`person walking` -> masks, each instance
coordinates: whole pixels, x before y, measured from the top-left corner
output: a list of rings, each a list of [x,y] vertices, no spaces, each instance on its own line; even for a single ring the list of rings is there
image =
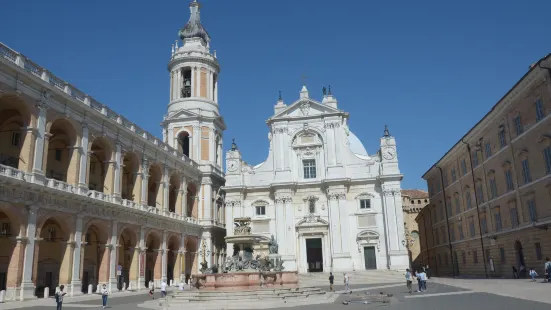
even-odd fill
[[[345,292],[350,294],[351,292],[349,288],[349,277],[347,273],[344,273],[344,278]]]
[[[427,280],[427,276],[424,270],[419,274],[420,279],[421,283],[420,281],[421,287],[421,291],[424,292],[427,290],[426,284]]]
[[[416,292],[421,292],[422,290],[422,285],[421,281],[420,272],[416,270],[414,276],[417,280],[418,286],[418,288]]]
[[[519,277],[517,269],[515,266],[512,266],[513,276],[515,279],[518,279]]]
[[[407,287],[409,291],[409,293],[412,293],[412,275],[409,269],[406,269],[406,275],[405,273],[406,283]]]
[[[536,278],[538,275],[534,269],[532,268],[530,268],[529,274],[532,280],[532,282],[536,282]]]
[[[330,291],[333,291],[334,277],[332,273],[333,272],[330,272],[329,281],[330,287]]]
[[[149,294],[152,298],[153,300],[154,298],[154,285],[152,281],[150,281],[149,286]]]
[[[62,308],[63,299],[66,294],[67,293],[63,291],[64,289],[64,285],[61,285],[59,289],[60,290],[55,293],[55,298],[57,306],[57,310],[61,310]]]
[[[544,266],[545,273],[547,277],[546,276],[547,281],[551,283],[551,262],[549,258],[550,257],[546,257],[546,262]]]
[[[161,292],[161,296],[162,298],[166,297],[167,293],[167,285],[165,281],[163,279],[161,283],[161,289],[160,287]]]
[[[105,284],[104,283],[101,290],[102,300],[103,309],[106,309],[107,305],[107,298],[109,294],[109,292]]]

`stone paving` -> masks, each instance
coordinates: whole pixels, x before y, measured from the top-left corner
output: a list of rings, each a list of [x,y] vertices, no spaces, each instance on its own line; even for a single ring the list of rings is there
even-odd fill
[[[427,292],[409,294],[403,282],[399,283],[383,283],[351,284],[352,294],[344,294],[339,290],[332,296],[333,300],[328,303],[311,305],[301,304],[285,304],[277,307],[281,308],[301,310],[365,309],[373,309],[383,306],[388,309],[395,310],[449,310],[482,309],[489,310],[522,309],[540,310],[548,309],[551,302],[551,284],[538,282],[534,283],[528,280],[478,279],[463,279],[433,278],[428,281],[428,288]],[[148,309],[161,309],[157,299],[153,303],[146,291],[140,292],[128,292],[114,294],[109,298],[109,309],[133,310],[143,308],[144,305],[149,305]],[[101,307],[101,297],[96,295],[67,298],[63,310],[90,309]],[[0,304],[0,309],[29,309],[33,310],[54,309],[55,303],[54,299],[42,300],[25,302]],[[342,301],[360,300],[366,296],[366,293],[377,294],[381,292],[393,294],[389,304],[354,304],[344,305]],[[227,309],[223,303],[209,309]],[[271,301],[267,301],[257,309],[266,309]],[[206,309],[206,307],[184,307],[190,309]],[[381,281],[376,277],[372,277],[371,281]],[[320,281],[323,276],[318,274]],[[328,286],[321,285],[325,290]],[[357,282],[361,281],[356,277]]]

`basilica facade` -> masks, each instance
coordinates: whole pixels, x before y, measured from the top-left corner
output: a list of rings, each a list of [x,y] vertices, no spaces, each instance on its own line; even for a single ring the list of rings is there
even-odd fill
[[[180,31],[180,41],[173,45],[168,67],[170,76],[170,100],[167,113],[162,123],[163,134],[161,139],[150,133],[20,53],[0,43],[0,291],[5,291],[5,300],[23,300],[52,295],[60,285],[65,285],[70,296],[97,291],[100,284],[107,284],[110,291],[126,289],[143,289],[153,283],[158,287],[160,281],[184,281],[197,272],[199,263],[218,264],[225,258],[225,211],[220,189],[225,181],[221,166],[222,136],[226,126],[218,111],[217,80],[219,67],[215,54],[210,51],[210,38],[200,22],[198,2],[191,2],[191,19]]]
[[[347,271],[365,269],[404,269],[408,267],[408,262],[401,197],[401,175],[398,165],[395,139],[386,128],[380,140],[380,148],[376,153],[369,155],[359,140],[350,130],[347,125],[349,114],[339,108],[335,97],[324,89],[323,99],[319,101],[310,97],[307,89],[304,85],[297,100],[287,105],[280,97],[274,108],[274,114],[267,120],[269,145],[268,158],[263,162],[253,166],[244,161],[236,143],[226,154],[226,222],[232,222],[233,218],[250,217],[252,233],[259,235],[267,242],[273,234],[277,241],[285,270],[297,270],[302,273],[321,271]],[[266,247],[260,246],[256,249],[261,252]]]

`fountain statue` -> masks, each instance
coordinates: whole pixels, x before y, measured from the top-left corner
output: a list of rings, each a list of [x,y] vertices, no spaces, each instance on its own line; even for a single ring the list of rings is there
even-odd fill
[[[258,285],[262,282],[268,285],[283,284],[297,285],[298,281],[297,271],[284,271],[283,263],[281,256],[278,252],[278,245],[274,235],[269,239],[261,235],[256,235],[251,233],[251,219],[247,217],[234,219],[234,230],[232,236],[226,236],[225,239],[228,244],[233,244],[233,255],[227,258],[219,267],[220,269],[216,271],[208,267],[206,262],[201,263],[200,275],[194,275],[194,281],[197,287],[210,288],[229,287],[233,288],[238,287],[249,287]],[[268,244],[269,252],[267,256],[255,255],[254,250],[254,246],[263,243]],[[263,281],[259,280],[263,277]]]

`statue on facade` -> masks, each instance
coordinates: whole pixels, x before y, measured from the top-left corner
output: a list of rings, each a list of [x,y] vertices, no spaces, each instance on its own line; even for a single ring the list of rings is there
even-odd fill
[[[323,86],[322,90],[323,96],[326,96],[327,91],[325,86],[324,88]]]
[[[269,254],[278,254],[278,245],[274,237],[274,235],[271,235],[271,238],[268,244],[269,246]]]

